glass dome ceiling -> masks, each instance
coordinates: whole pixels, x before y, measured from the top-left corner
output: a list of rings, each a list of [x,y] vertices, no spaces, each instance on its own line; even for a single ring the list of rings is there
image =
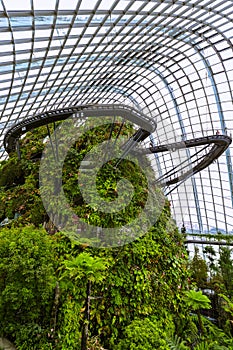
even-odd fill
[[[231,135],[233,127],[233,108],[232,101],[233,79],[233,11],[231,0],[189,0],[185,1],[167,0],[115,0],[24,0],[20,1],[8,0],[0,0],[0,97],[1,115],[0,126],[1,158],[8,156],[2,143],[7,130],[14,123],[27,119],[38,113],[82,104],[99,103],[129,105],[148,114],[157,120],[158,127],[147,143],[155,145],[173,140],[182,140],[219,133]],[[220,158],[204,170],[190,178],[171,192],[167,189],[168,197],[171,201],[173,213],[179,227],[184,223],[188,232],[221,232],[233,234],[233,194],[232,147],[231,145]],[[181,159],[171,152],[167,155],[159,154],[152,157],[158,174],[169,169],[172,163]],[[184,156],[188,158],[192,156],[192,150],[184,150]]]

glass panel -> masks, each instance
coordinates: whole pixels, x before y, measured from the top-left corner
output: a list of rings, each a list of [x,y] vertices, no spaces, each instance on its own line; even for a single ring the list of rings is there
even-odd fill
[[[33,0],[34,6],[35,11],[40,10],[54,10],[55,8],[56,0],[48,0],[50,1],[44,0]],[[68,4],[71,0],[68,0],[70,1],[67,1]]]
[[[36,25],[37,29],[40,29],[37,27],[49,24],[53,24],[54,18],[53,16],[35,16],[35,27]]]
[[[4,3],[6,7],[7,11],[15,11],[22,10],[20,11],[30,10],[31,8],[30,0],[17,1],[13,0],[6,0],[8,1],[4,1]],[[44,2],[44,0],[40,1],[43,2]]]
[[[32,17],[10,17],[10,22],[12,27],[18,27],[31,26],[32,24]],[[1,20],[0,23],[1,25]]]

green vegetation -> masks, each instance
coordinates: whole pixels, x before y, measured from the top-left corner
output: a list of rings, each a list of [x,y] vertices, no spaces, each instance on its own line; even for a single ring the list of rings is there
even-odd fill
[[[212,259],[214,252],[209,249],[206,253],[210,257],[207,263],[200,257],[198,251],[190,262],[183,241],[183,237],[178,231],[170,215],[170,206],[159,190],[155,189],[159,199],[163,198],[164,204],[157,221],[146,234],[125,245],[103,249],[92,247],[91,240],[83,243],[80,239],[74,240],[55,227],[44,210],[39,191],[39,155],[43,148],[43,140],[47,133],[46,128],[42,127],[26,135],[21,141],[22,160],[14,154],[0,165],[0,215],[5,224],[0,230],[0,335],[14,342],[18,350],[99,350],[210,349],[233,349],[232,310],[233,299],[232,284],[228,277],[232,274],[232,262],[229,248],[220,249],[220,260]],[[107,124],[103,129],[99,127],[74,144],[67,156],[63,169],[63,183],[66,197],[75,212],[78,229],[83,230],[78,218],[94,223],[100,219],[103,226],[111,224],[120,226],[129,220],[144,207],[147,196],[147,184],[144,174],[140,173],[137,165],[122,163],[117,173],[110,162],[104,166],[98,177],[98,189],[102,196],[111,202],[117,195],[117,183],[122,176],[133,182],[134,194],[133,201],[121,215],[121,221],[119,216],[99,215],[97,211],[93,211],[82,199],[80,189],[77,185],[78,168],[87,150],[94,144],[107,139],[111,126]],[[217,308],[219,324],[215,325],[203,316],[204,312],[209,309],[211,304],[212,309]],[[207,288],[215,291],[214,298],[205,296],[202,291]],[[121,134],[132,134],[133,130],[126,124],[121,130]],[[118,134],[121,126],[116,123],[113,136]]]

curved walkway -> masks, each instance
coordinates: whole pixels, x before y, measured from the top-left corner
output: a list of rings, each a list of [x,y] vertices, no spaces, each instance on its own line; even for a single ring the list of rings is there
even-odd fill
[[[145,114],[130,106],[118,104],[91,104],[89,105],[79,105],[67,108],[55,110],[39,114],[15,124],[7,132],[4,138],[4,145],[7,152],[10,153],[16,149],[18,140],[22,135],[28,131],[38,127],[66,119],[73,116],[75,118],[86,118],[90,116],[94,117],[119,116],[132,122],[141,127],[128,141],[133,143],[142,141],[155,131],[157,125],[153,118],[149,117]],[[210,145],[213,147],[204,156],[200,154],[200,150],[190,157],[192,158],[196,155],[197,159],[191,162],[191,164],[198,163],[195,165],[181,168],[180,175],[176,167],[164,174],[158,179],[158,183],[162,183],[163,187],[181,183],[191,176],[199,172],[207,167],[219,157],[228,147],[232,141],[231,137],[224,135],[212,135],[210,136],[200,137],[164,145],[157,146],[144,149],[137,150],[141,155],[145,154],[158,153],[200,146],[205,146],[203,150]],[[133,145],[127,143],[125,152]]]
[[[137,151],[143,154],[160,153],[170,151],[175,151],[179,149],[183,149],[195,147],[200,146],[204,146],[213,145],[209,151],[204,157],[200,156],[197,160],[197,164],[194,166],[183,172],[183,174],[177,175],[178,171],[175,170],[175,168],[166,173],[162,177],[162,181],[164,186],[169,186],[181,182],[190,176],[195,174],[199,172],[207,167],[212,163],[228,148],[232,141],[231,137],[224,135],[213,135],[209,136],[201,137],[174,143],[152,147],[142,150]],[[200,155],[198,150],[192,157]],[[167,178],[166,182],[163,180]]]
[[[28,131],[38,127],[59,121],[65,120],[72,116],[76,118],[98,117],[111,116],[120,116],[136,124],[141,127],[141,129],[151,133],[156,130],[156,123],[152,117],[149,117],[145,114],[132,107],[124,105],[118,104],[96,104],[91,105],[79,105],[67,108],[50,111],[39,114],[15,124],[7,130],[4,139],[4,146],[8,154],[16,149],[17,140],[24,134]]]

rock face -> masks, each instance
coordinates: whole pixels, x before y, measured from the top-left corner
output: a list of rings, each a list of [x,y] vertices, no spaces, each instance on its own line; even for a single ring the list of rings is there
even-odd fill
[[[0,338],[0,349],[3,350],[16,350],[16,349],[12,343],[6,339],[4,338]]]

